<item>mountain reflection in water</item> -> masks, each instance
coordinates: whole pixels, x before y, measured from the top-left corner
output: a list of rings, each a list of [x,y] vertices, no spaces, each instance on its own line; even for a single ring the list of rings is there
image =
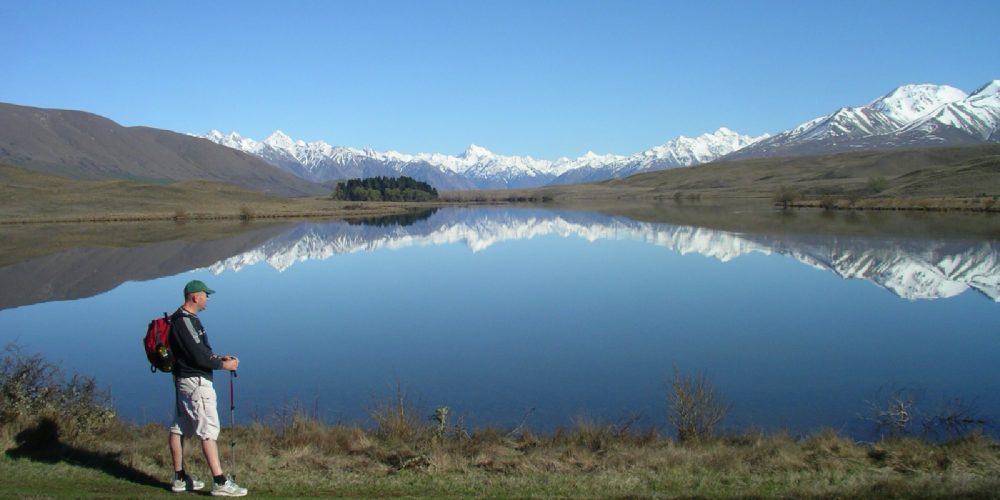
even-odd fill
[[[552,235],[597,240],[640,240],[682,254],[697,253],[725,262],[750,253],[787,255],[809,266],[833,272],[842,278],[867,280],[905,299],[936,299],[952,297],[972,289],[1000,303],[1000,242],[993,240],[948,240],[805,234],[754,234],[636,221],[628,218],[586,212],[527,209],[442,209],[387,219],[344,222],[292,224],[246,232],[234,237],[197,243],[170,241],[129,248],[77,248],[0,268],[0,309],[56,300],[69,300],[91,296],[114,288],[127,281],[146,280],[206,267],[216,274],[264,262],[281,272],[298,262],[327,259],[342,254],[383,249],[463,243],[473,252],[483,251],[496,243]]]
[[[833,272],[843,278],[865,279],[905,299],[936,299],[956,296],[971,288],[996,302],[1000,300],[1000,242],[920,239],[886,239],[824,235],[768,235],[735,233],[695,227],[648,223],[594,213],[521,209],[447,209],[407,226],[360,226],[344,223],[300,225],[252,250],[222,260],[208,267],[215,274],[263,262],[282,272],[298,262],[327,259],[340,254],[417,246],[463,243],[473,252],[483,251],[496,243],[551,235],[580,237],[589,241],[606,240],[629,240],[646,242],[682,254],[696,253],[726,262],[749,253],[776,254],[788,256],[810,266]]]

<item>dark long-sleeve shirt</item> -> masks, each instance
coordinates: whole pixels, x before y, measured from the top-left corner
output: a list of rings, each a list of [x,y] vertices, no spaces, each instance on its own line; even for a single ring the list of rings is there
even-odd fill
[[[202,377],[212,380],[212,370],[222,369],[222,358],[213,352],[206,333],[198,317],[181,307],[171,317],[170,345],[175,359],[173,373],[175,377]]]

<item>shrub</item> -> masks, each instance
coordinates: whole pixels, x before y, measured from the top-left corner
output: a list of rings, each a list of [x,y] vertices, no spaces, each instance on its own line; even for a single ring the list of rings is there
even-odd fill
[[[872,194],[877,194],[888,189],[889,185],[888,181],[883,177],[879,176],[875,176],[868,179],[866,186],[866,190]]]
[[[240,213],[239,217],[241,221],[247,222],[252,220],[257,217],[255,213],[250,207],[244,206],[240,208]]]
[[[418,416],[418,412],[409,405],[406,400],[406,394],[403,390],[401,384],[397,382],[393,399],[376,403],[369,413],[377,425],[376,434],[385,439],[406,441],[414,438],[428,429]]]
[[[863,194],[859,191],[851,191],[846,194],[847,201],[849,206],[853,207],[863,198]]]
[[[793,188],[788,186],[780,186],[774,197],[775,202],[781,204],[783,208],[787,208],[791,204],[801,198],[801,193]]]
[[[920,395],[918,391],[893,387],[882,389],[875,400],[867,402],[869,411],[868,420],[874,423],[879,434],[883,436],[898,437],[911,433],[911,425],[916,422],[916,405]]]
[[[678,440],[682,442],[689,441],[704,441],[710,439],[714,434],[715,429],[727,415],[730,406],[720,398],[706,380],[703,373],[696,376],[684,376],[675,369],[673,377],[667,387],[668,419],[677,431]]]
[[[819,206],[825,210],[832,210],[837,208],[837,197],[826,195],[828,196],[824,196],[820,199]]]
[[[57,366],[45,360],[38,354],[24,354],[17,345],[11,344],[4,348],[3,357],[0,364],[0,426],[29,424],[34,420],[45,417],[53,418],[62,428],[72,434],[103,429],[115,421],[115,413],[110,404],[110,397],[106,392],[98,390],[93,378],[74,375],[68,379]]]
[[[924,433],[929,437],[949,439],[956,439],[977,433],[982,433],[991,423],[990,419],[980,414],[974,405],[958,398],[947,400],[934,414],[928,416],[923,419]]]

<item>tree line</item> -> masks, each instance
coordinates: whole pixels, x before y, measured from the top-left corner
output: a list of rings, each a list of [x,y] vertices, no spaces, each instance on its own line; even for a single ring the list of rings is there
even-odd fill
[[[430,201],[438,198],[438,191],[427,183],[406,176],[396,177],[387,177],[379,176],[361,179],[352,179],[338,183],[331,197],[336,200],[359,201]]]

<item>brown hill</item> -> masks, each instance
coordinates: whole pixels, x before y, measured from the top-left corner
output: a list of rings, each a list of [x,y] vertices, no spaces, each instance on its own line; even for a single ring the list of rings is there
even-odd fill
[[[279,196],[303,196],[321,194],[329,191],[279,169],[254,156],[215,144],[210,141],[164,130],[145,127],[124,127],[106,118],[86,112],[37,108],[0,103],[0,162],[45,173],[85,180],[127,179],[155,183],[196,180],[217,181]]]

